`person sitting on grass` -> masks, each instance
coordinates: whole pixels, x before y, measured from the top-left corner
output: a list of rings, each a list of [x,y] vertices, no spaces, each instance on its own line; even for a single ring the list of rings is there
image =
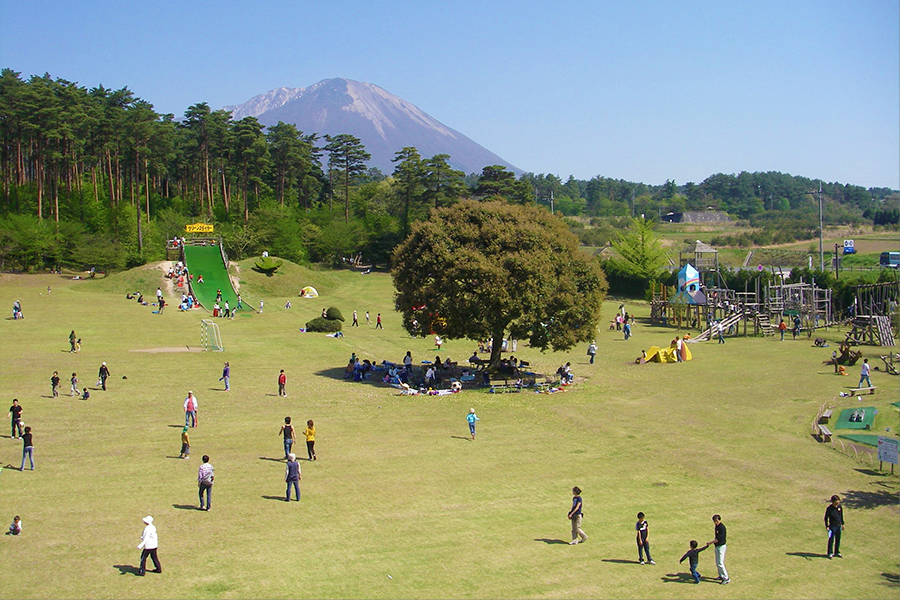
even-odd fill
[[[16,515],[13,521],[10,525],[8,530],[7,535],[17,535],[21,534],[22,530],[22,522],[20,516]]]
[[[84,388],[81,397],[81,399],[87,401],[90,397],[90,393],[87,388]]]

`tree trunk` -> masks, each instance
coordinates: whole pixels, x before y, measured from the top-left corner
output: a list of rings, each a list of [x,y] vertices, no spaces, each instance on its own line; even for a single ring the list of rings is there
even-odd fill
[[[500,362],[503,338],[503,329],[498,332],[494,332],[492,339],[492,345],[491,354],[488,367],[489,370],[495,370],[498,366]]]

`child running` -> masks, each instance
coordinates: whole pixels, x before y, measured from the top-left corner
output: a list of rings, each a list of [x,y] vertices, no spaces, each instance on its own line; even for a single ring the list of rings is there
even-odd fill
[[[709,546],[709,543],[698,549],[698,542],[695,540],[691,540],[689,544],[690,548],[680,559],[679,563],[682,563],[685,559],[689,559],[691,574],[696,584],[700,583],[701,576],[697,570],[698,562],[698,554],[704,550]]]

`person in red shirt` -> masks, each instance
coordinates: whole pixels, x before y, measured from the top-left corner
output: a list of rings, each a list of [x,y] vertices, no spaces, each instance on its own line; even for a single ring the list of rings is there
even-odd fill
[[[286,390],[286,376],[283,369],[280,372],[278,379],[279,395],[281,397],[287,397]]]

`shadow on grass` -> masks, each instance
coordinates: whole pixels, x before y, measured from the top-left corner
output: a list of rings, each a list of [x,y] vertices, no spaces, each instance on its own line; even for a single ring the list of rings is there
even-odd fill
[[[871,469],[857,468],[856,471],[862,474],[873,476],[882,476],[880,477],[886,476],[886,473]]]
[[[884,580],[880,583],[894,587],[900,587],[900,575],[894,573],[882,572],[881,575]]]
[[[786,555],[791,556],[795,556],[804,558],[808,560],[816,558],[828,559],[827,554],[816,553],[808,552],[786,552]]]
[[[173,508],[184,510],[191,510],[202,511],[205,510],[198,507],[200,506],[192,504],[188,505],[182,504],[172,504]]]
[[[695,584],[694,580],[690,573],[669,573],[660,578],[662,582],[669,583]],[[701,582],[709,582],[718,583],[717,579],[701,576]]]
[[[883,506],[897,506],[898,502],[898,498],[896,492],[890,489],[891,484],[888,482],[875,482],[871,485],[884,488],[872,491],[864,490],[853,490],[846,492],[842,500],[842,504],[848,508],[859,509],[871,509]]]
[[[140,572],[139,567],[131,565],[113,565],[113,568],[119,569],[120,575],[132,574],[133,575],[138,576]]]
[[[262,495],[261,497],[264,499],[271,500],[275,500],[283,502],[285,502],[285,498],[284,496],[280,496]]]
[[[452,440],[453,439],[457,439],[467,441],[471,441],[471,438],[462,436],[450,436]]]
[[[223,388],[206,388],[210,391],[219,392],[225,392],[230,390],[226,390]]]
[[[180,425],[182,424],[176,425],[169,424],[168,427],[173,428],[182,428],[186,426],[184,425]]]
[[[601,562],[605,562],[619,564],[635,564],[639,566],[640,562],[635,560],[615,559],[602,559]]]
[[[258,458],[261,460],[277,462],[281,462],[285,460],[284,458],[278,458],[264,457],[262,456]]]
[[[570,543],[562,539],[543,538],[535,538],[534,541],[538,542],[542,542],[549,545],[567,545]]]
[[[166,456],[167,459],[175,459],[184,460],[184,458],[180,456]]]

